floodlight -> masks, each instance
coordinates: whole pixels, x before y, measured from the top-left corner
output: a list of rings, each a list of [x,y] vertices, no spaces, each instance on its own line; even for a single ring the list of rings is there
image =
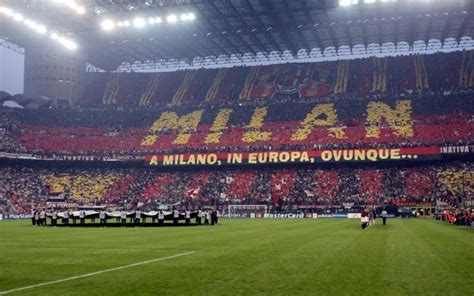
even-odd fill
[[[140,28],[144,26],[146,23],[145,19],[141,18],[142,17],[138,17],[134,19],[133,22],[134,27]]]
[[[177,16],[173,14],[172,14],[168,16],[167,17],[167,22],[172,23],[178,22],[177,21]]]
[[[24,17],[21,13],[14,11],[9,8],[0,5],[0,13],[9,16],[14,20],[22,23],[26,26],[40,34],[44,34],[48,32],[48,29],[44,25],[30,19]],[[77,49],[77,44],[71,40],[63,37],[54,32],[49,32],[50,38],[60,43],[68,49],[73,50]]]
[[[149,18],[148,21],[149,24],[155,24],[156,23],[155,18]]]
[[[43,25],[37,25],[35,28],[35,29],[38,33],[43,34],[47,32],[47,30],[45,26]]]
[[[155,20],[156,23],[158,24],[162,23],[162,18],[160,17],[156,17]]]
[[[101,24],[102,29],[106,31],[110,31],[110,30],[114,29],[115,25],[113,21],[108,19],[109,20],[104,20]]]
[[[123,24],[124,27],[129,27],[130,26],[130,22],[128,21],[124,21]]]
[[[16,13],[14,14],[13,15],[14,20],[15,20],[20,22],[24,20],[23,14],[22,16],[20,13]]]
[[[182,22],[183,21],[187,21],[188,19],[188,14],[181,14],[180,18]]]
[[[358,4],[358,0],[339,0],[339,4],[342,6],[346,6],[356,4]]]
[[[73,41],[67,40],[66,39],[63,43],[64,46],[68,49],[73,50],[77,49],[77,46]]]
[[[189,20],[191,21],[195,19],[195,14],[193,13],[188,13],[188,20]]]
[[[4,7],[1,11],[3,13],[8,16],[12,16],[13,15],[13,11],[11,9],[7,8]]]
[[[80,14],[84,14],[85,12],[85,8],[81,6],[78,6],[76,9],[76,13]]]
[[[364,0],[364,3],[369,4],[375,3],[377,1],[375,0]]]
[[[86,12],[85,8],[77,3],[73,0],[55,0],[53,2],[65,5],[66,6],[73,10],[78,14],[83,14]]]

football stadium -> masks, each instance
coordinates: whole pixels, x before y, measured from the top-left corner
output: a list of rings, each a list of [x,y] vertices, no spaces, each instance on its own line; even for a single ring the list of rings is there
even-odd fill
[[[0,0],[0,295],[474,295],[474,0]]]

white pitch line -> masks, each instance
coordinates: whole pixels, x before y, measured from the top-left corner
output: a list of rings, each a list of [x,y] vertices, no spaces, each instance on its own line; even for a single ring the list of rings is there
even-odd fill
[[[3,295],[15,292],[47,285],[49,285],[63,282],[77,279],[82,278],[113,271],[129,268],[137,266],[156,262],[174,258],[191,254],[195,253],[197,251],[191,251],[174,255],[155,259],[145,261],[117,267],[109,269],[99,271],[85,274],[71,277],[43,283],[38,284],[29,286],[22,287],[10,290],[4,291],[0,291],[0,295]]]

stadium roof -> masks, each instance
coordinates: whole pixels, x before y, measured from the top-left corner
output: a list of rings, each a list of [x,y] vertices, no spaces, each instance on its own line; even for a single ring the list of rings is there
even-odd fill
[[[306,56],[328,54],[357,54],[360,50],[365,51],[372,46],[375,51],[380,51],[382,47],[388,50],[401,42],[407,42],[408,47],[416,46],[416,41],[424,41],[425,46],[435,39],[441,45],[448,37],[460,42],[462,37],[472,37],[474,33],[474,1],[468,0],[389,0],[395,3],[378,0],[373,4],[366,4],[361,0],[359,5],[339,6],[339,0],[124,0],[99,0],[83,1],[86,13],[79,16],[71,10],[50,1],[17,0],[13,1],[0,1],[0,5],[8,5],[25,16],[35,19],[76,41],[79,47],[77,51],[82,52],[90,64],[106,70],[115,70],[121,65],[155,65],[159,60],[164,64],[171,60],[188,64],[196,60],[241,59],[250,56],[265,59],[280,59],[284,56]],[[142,17],[146,20],[151,17],[179,14],[192,12],[197,17],[193,22],[164,23],[154,26],[120,28],[107,32],[100,29],[100,23],[107,18],[117,21]],[[26,48],[41,37],[47,43],[49,38],[27,31],[19,25],[0,16],[0,37]]]

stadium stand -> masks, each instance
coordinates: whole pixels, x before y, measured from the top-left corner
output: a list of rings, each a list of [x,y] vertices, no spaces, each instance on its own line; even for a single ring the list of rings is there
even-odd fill
[[[427,55],[416,55],[393,57],[346,60],[334,62],[289,64],[248,67],[238,67],[219,69],[205,69],[153,74],[145,73],[89,73],[87,79],[87,89],[82,98],[82,105],[87,106],[115,105],[128,106],[191,106],[211,104],[215,106],[257,101],[270,103],[279,101],[296,100],[308,100],[316,98],[330,98],[339,99],[356,98],[367,95],[374,96],[381,94],[404,94],[411,95],[418,91],[439,94],[447,93],[457,89],[472,89],[474,83],[472,69],[473,51],[466,52],[442,53]]]
[[[292,64],[150,74],[142,73],[87,73],[87,89],[80,104],[87,108],[48,108],[41,110],[14,110],[4,107],[0,111],[2,138],[0,149],[1,153],[26,154],[52,160],[68,160],[67,156],[82,156],[101,160],[112,157],[143,160],[143,156],[158,153],[232,152],[322,149],[425,147],[473,144],[474,114],[472,62],[473,52],[449,53],[304,64]],[[194,207],[203,205],[254,204],[268,204],[275,208],[307,208],[354,203],[358,205],[390,203],[400,206],[441,202],[456,205],[459,195],[472,195],[472,163],[468,162],[392,167],[383,165],[373,168],[346,167],[325,169],[289,168],[180,171],[157,171],[141,168],[62,169],[48,166],[44,168],[2,167],[2,208],[6,211],[27,212],[35,202],[44,202],[49,196],[62,195],[78,204],[108,204],[150,208],[163,203]]]
[[[52,167],[48,169],[19,166],[0,168],[1,207],[4,212],[28,212],[32,206],[45,201],[52,196],[61,195],[67,200],[78,205],[131,205],[147,210],[153,209],[158,204],[178,204],[183,207],[212,206],[226,207],[231,204],[267,204],[274,209],[311,209],[319,207],[340,207],[344,203],[352,203],[356,206],[376,205],[386,203],[398,206],[435,205],[438,200],[455,206],[464,189],[470,195],[474,194],[474,168],[472,163],[452,162],[442,164],[405,167],[363,168],[347,168],[323,170],[305,169],[271,169],[180,172],[162,172],[151,169],[94,169],[78,168],[60,169]]]
[[[88,109],[3,110],[0,114],[4,139],[0,148],[6,152],[27,152],[39,154],[142,155],[154,152],[238,151],[303,149],[321,147],[412,147],[470,143],[473,129],[472,115],[474,111],[472,65],[473,52],[422,55],[388,58],[376,58],[326,63],[283,65],[180,72],[181,81],[175,79],[176,73],[145,74],[139,73],[87,73],[91,82],[85,94],[101,101],[87,101],[89,107],[114,105],[114,108]],[[240,71],[246,81],[237,87],[239,80],[227,78],[239,76],[234,71]],[[164,95],[161,89],[167,89],[166,97],[171,101],[153,100],[158,95]],[[106,81],[105,74],[110,76],[101,92],[95,83]],[[176,92],[170,92],[171,87],[165,81],[176,83]],[[156,103],[132,103],[137,100]],[[226,94],[218,94],[221,88]],[[319,89],[311,91],[307,87]],[[326,91],[318,90],[324,86]]]

